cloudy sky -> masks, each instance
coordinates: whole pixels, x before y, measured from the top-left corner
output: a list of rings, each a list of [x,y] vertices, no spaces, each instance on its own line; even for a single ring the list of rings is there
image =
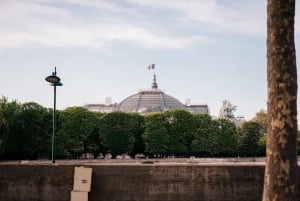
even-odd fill
[[[249,120],[262,108],[266,109],[266,0],[113,0],[0,0],[0,94],[10,99],[15,99],[22,103],[32,101],[47,107],[53,107],[53,88],[46,83],[45,77],[51,74],[55,66],[65,86],[57,88],[57,106],[60,110],[70,106],[81,106],[86,103],[104,103],[106,97],[112,97],[113,102],[119,102],[142,89],[150,88],[154,72],[156,74],[159,88],[184,103],[189,98],[193,104],[208,104],[212,115],[217,115],[223,100],[227,99],[237,107],[236,115],[242,115]],[[296,17],[296,45],[299,50],[300,11],[297,4]],[[156,64],[156,70],[147,70],[147,64]]]

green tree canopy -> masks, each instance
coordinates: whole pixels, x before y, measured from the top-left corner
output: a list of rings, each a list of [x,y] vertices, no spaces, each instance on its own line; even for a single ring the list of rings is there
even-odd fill
[[[219,119],[217,120],[213,120],[210,128],[211,130],[211,134],[209,138],[208,150],[211,155],[218,156],[233,156],[237,154],[238,142],[237,133],[237,129],[234,123],[231,121],[227,119]]]
[[[267,133],[267,114],[265,110],[263,109],[262,109],[258,112],[257,112],[255,116],[252,120],[253,121],[259,123],[263,129],[264,133]]]
[[[168,153],[169,135],[168,136],[167,124],[167,120],[166,115],[163,114],[165,113],[152,113],[154,114],[149,114],[145,116],[145,131],[143,135],[143,137],[145,145],[146,152],[150,154],[160,154],[164,155]]]
[[[0,100],[0,157],[12,159],[20,156],[15,156],[13,152],[18,149],[17,140],[18,140],[15,135],[15,133],[19,130],[21,130],[16,126],[20,126],[19,121],[19,117],[21,110],[21,105],[16,101],[9,102],[7,98],[3,96]]]
[[[263,136],[264,132],[262,127],[260,123],[252,121],[247,121],[249,122],[244,122],[241,128],[239,139],[239,154],[242,156],[255,156],[259,155],[261,151],[260,148],[260,138]]]
[[[113,156],[114,157],[119,154],[127,153],[131,153],[133,149],[135,141],[135,134],[133,130],[133,126],[137,124],[136,123],[137,118],[132,118],[135,117],[127,113],[121,112],[111,112],[113,113],[108,113],[106,114],[101,118],[100,137],[103,141],[105,145],[110,152]]]
[[[210,116],[206,114],[196,114],[194,115],[193,116],[193,123],[191,124],[192,128],[193,139],[192,141],[191,148],[191,152],[196,155],[209,155],[209,152],[208,147],[210,143],[209,139],[212,134],[213,136],[212,121],[212,120]]]
[[[145,145],[142,136],[144,132],[145,127],[144,124],[144,116],[142,116],[137,113],[131,113],[129,114],[130,118],[127,120],[129,120],[129,124],[131,127],[131,131],[134,135],[134,142],[131,154],[133,158],[135,154],[139,154],[144,153],[145,149]]]
[[[190,153],[190,149],[193,138],[192,131],[192,124],[193,116],[190,112],[183,110],[172,110],[164,112],[167,127],[166,128],[168,132],[169,139],[168,144],[168,151],[170,154],[181,155],[187,155]]]
[[[3,158],[12,159],[37,159],[41,155],[48,156],[50,148],[50,140],[51,120],[50,111],[38,104],[33,102],[21,104],[16,102],[17,101],[8,102],[6,98],[2,98],[0,101],[0,120],[1,146],[0,144],[1,155]]]
[[[81,107],[70,107],[60,112],[59,123],[60,121],[59,132],[57,137],[58,151],[63,155],[69,153],[73,155],[73,157],[77,157],[76,153],[77,154],[82,153],[93,153],[96,158],[99,152],[100,152],[102,147],[101,142],[99,138],[99,115],[93,112],[89,111],[85,108]]]
[[[24,153],[28,154],[30,158],[35,159],[42,155],[42,157],[47,157],[50,152],[51,142],[51,132],[52,124],[51,126],[52,119],[52,115],[50,110],[38,104],[33,102],[28,102],[30,103],[25,103],[21,105],[20,121],[22,121],[21,126],[22,124],[22,128],[20,131],[22,146],[19,145],[19,150]]]

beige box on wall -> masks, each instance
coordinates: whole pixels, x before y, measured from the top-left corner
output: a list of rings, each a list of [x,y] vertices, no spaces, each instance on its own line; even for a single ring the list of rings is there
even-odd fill
[[[74,191],[75,190],[71,191],[71,201],[88,201],[88,192]]]
[[[74,180],[73,190],[76,191],[90,192],[91,190],[91,186],[92,172],[92,168],[80,167],[75,167]]]

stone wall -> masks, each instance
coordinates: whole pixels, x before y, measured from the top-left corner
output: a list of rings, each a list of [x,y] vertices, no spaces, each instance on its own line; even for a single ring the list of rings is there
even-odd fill
[[[260,201],[263,188],[264,166],[234,165],[197,165],[193,164],[181,165],[157,165],[153,164],[145,165],[121,165],[105,165],[84,165],[93,169],[92,178],[92,187],[89,196],[89,201],[228,201]],[[80,165],[27,165],[0,165],[0,201],[69,201],[73,183],[74,167]]]

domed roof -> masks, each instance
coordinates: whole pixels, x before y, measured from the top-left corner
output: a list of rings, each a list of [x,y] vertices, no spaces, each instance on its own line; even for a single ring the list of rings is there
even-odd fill
[[[184,106],[180,101],[173,97],[164,93],[164,92],[158,89],[158,86],[156,82],[156,76],[154,73],[154,80],[153,78],[152,88],[147,90],[142,90],[136,94],[132,95],[125,99],[120,103],[118,105],[116,109],[116,110],[120,111],[129,112],[136,112],[141,114],[145,114],[151,112],[158,112],[173,109],[184,109]]]

